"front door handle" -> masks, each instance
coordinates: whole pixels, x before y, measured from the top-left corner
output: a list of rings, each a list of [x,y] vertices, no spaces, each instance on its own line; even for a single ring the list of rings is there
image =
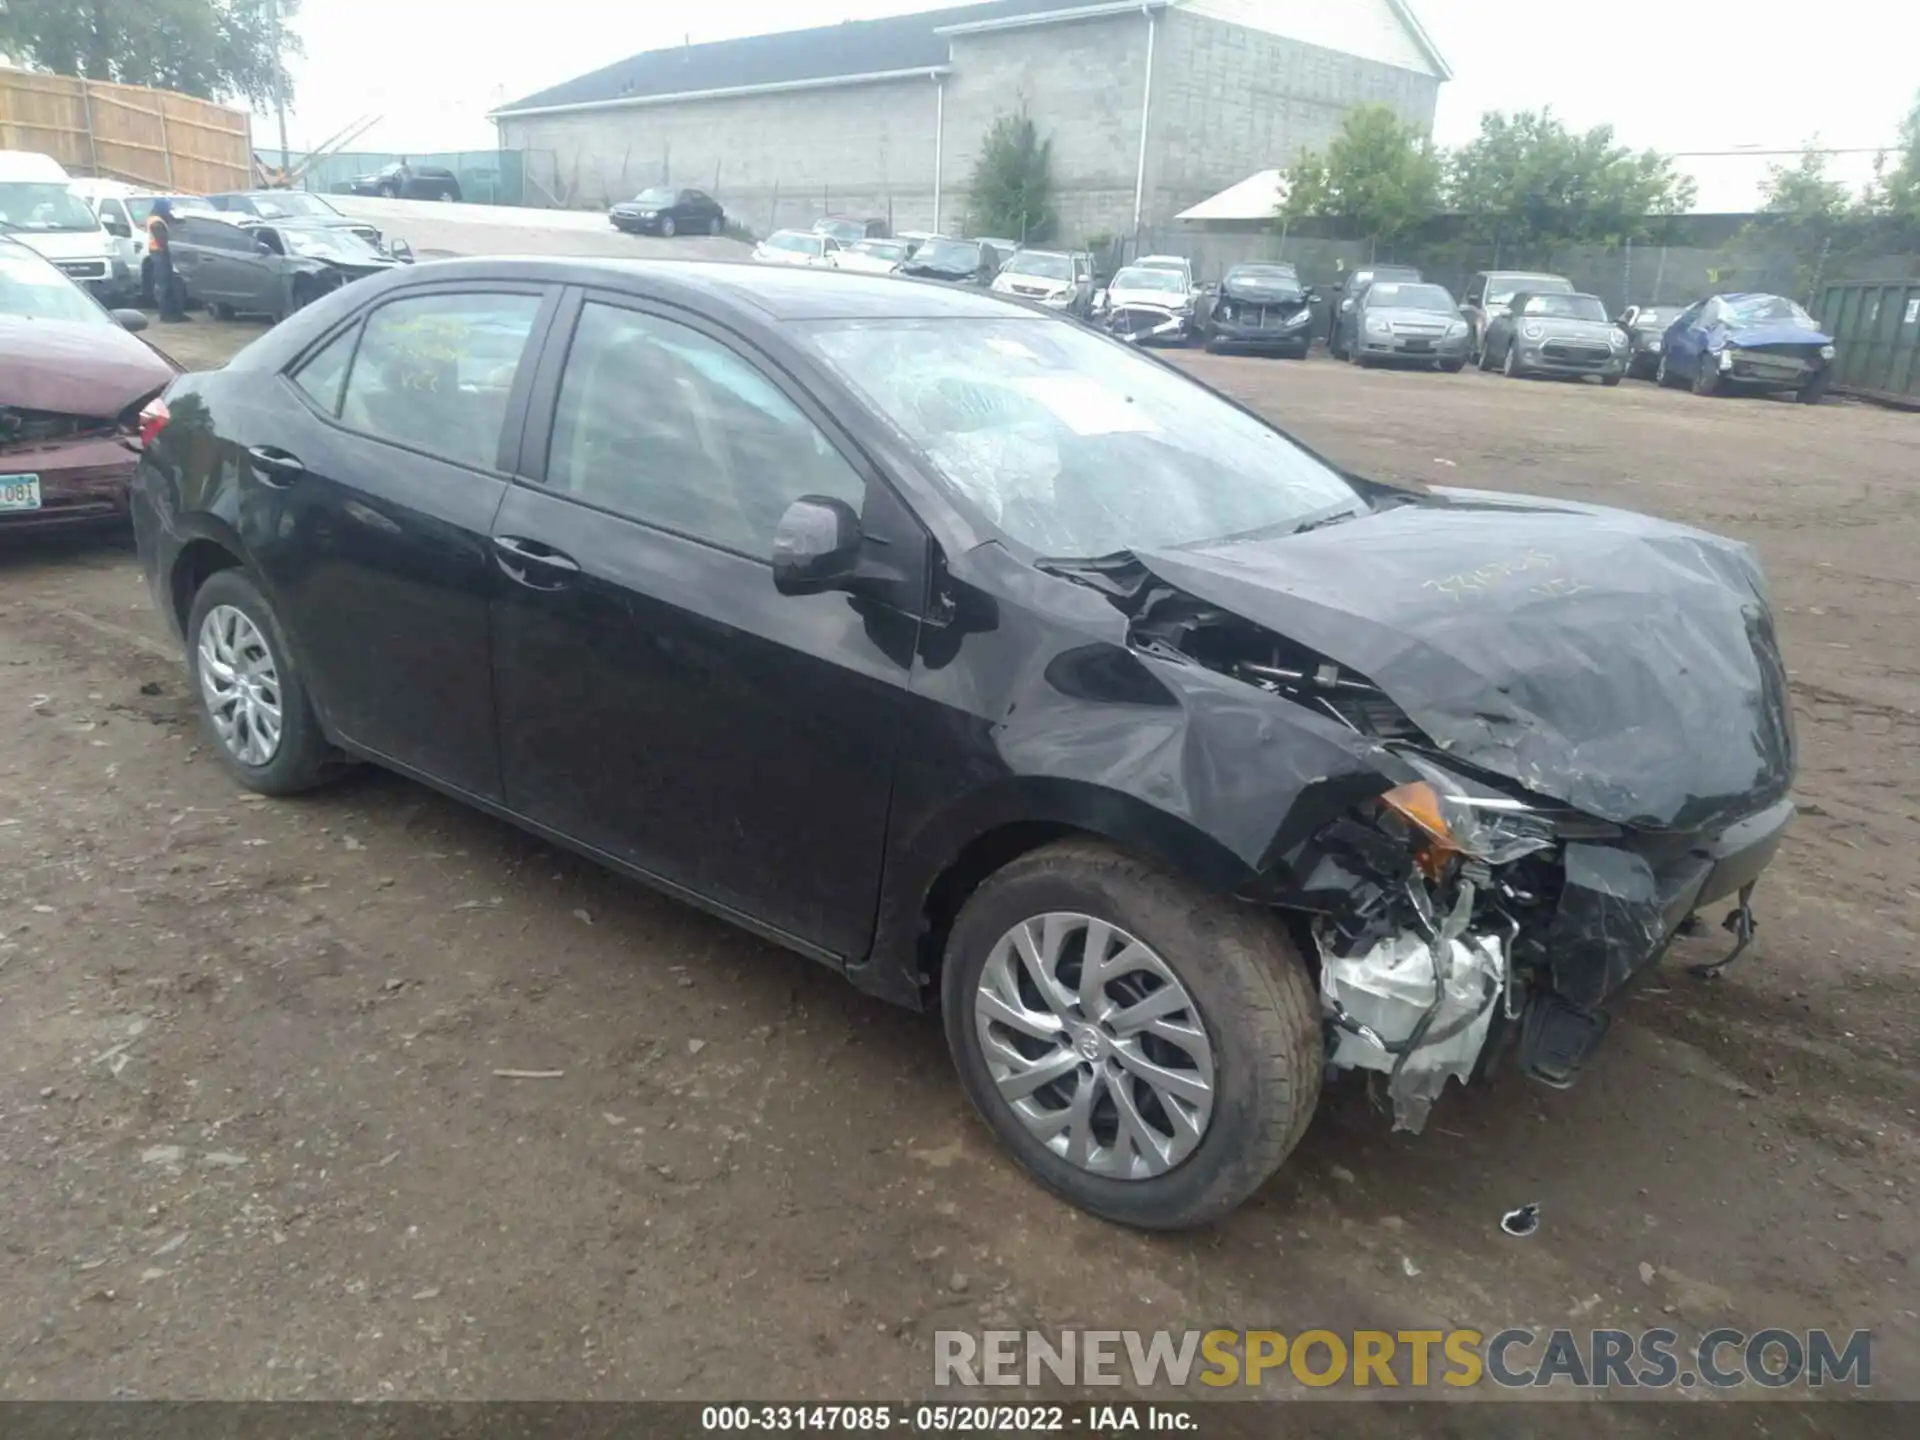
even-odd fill
[[[254,470],[263,483],[278,488],[290,485],[305,473],[303,464],[298,458],[283,450],[269,446],[252,447],[248,452]]]
[[[579,574],[580,566],[569,556],[540,542],[514,536],[494,536],[493,541],[497,562],[504,573],[519,584],[535,590],[557,590],[565,587]]]

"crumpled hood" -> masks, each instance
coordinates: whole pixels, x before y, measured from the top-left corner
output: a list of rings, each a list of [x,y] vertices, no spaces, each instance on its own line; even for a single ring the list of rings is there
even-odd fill
[[[114,419],[132,404],[165,387],[177,372],[168,362],[131,334],[112,324],[92,325],[0,315],[0,405],[103,419]]]
[[[1173,292],[1158,290],[1110,287],[1107,293],[1109,306],[1114,308],[1139,307],[1159,309],[1171,314],[1186,308],[1190,302],[1185,292]]]
[[[1787,793],[1795,766],[1786,675],[1775,641],[1767,586],[1751,550],[1737,542],[1628,512],[1481,492],[1436,490],[1430,500],[1301,534],[1138,554],[1158,578],[1333,659],[1377,684],[1443,750],[1592,816],[1624,824],[1692,829],[1751,813]]]
[[[1722,325],[1714,327],[1711,338],[1715,349],[1729,343],[1737,348],[1770,345],[1820,345],[1833,343],[1831,337],[1819,331],[1791,324],[1766,324],[1744,327]]]

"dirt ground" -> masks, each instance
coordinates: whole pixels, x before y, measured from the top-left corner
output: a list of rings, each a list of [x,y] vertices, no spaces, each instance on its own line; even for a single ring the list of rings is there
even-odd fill
[[[0,568],[0,926],[0,1397],[784,1397],[927,1396],[936,1328],[1475,1326],[1871,1327],[1879,1392],[1920,1396],[1915,922],[1920,922],[1919,418],[1858,406],[1707,400],[1632,383],[1617,390],[1196,355],[1192,367],[1360,472],[1615,502],[1736,535],[1758,545],[1776,590],[1802,742],[1801,819],[1761,888],[1755,949],[1716,984],[1670,972],[1635,996],[1579,1087],[1559,1094],[1510,1076],[1476,1094],[1451,1089],[1421,1137],[1396,1136],[1356,1089],[1336,1092],[1292,1160],[1241,1212],[1199,1234],[1147,1238],[1073,1213],[1022,1179],[966,1108],[935,1023],[864,998],[825,971],[400,780],[371,771],[300,802],[261,802],[230,784],[193,727],[182,673],[124,542],[9,545]],[[202,323],[157,337],[201,362],[250,329]],[[1501,1212],[1539,1201],[1536,1236],[1502,1236]],[[1713,958],[1718,931],[1678,958]]]

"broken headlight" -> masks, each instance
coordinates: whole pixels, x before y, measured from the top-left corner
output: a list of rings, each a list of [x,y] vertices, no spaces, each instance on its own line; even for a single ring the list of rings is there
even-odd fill
[[[1431,843],[1426,856],[1439,863],[1456,854],[1492,865],[1505,864],[1555,844],[1553,824],[1524,801],[1516,800],[1482,784],[1461,777],[1417,756],[1401,755],[1423,778],[1397,787],[1381,797],[1382,802],[1424,833]]]

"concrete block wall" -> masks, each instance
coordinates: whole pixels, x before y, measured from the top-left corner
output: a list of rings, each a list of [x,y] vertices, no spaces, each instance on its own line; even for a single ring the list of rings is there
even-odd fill
[[[896,228],[931,228],[937,83],[929,77],[909,80],[688,101],[502,120],[502,145],[528,152],[527,176],[578,206],[597,207],[660,182],[695,187],[714,193],[731,214],[761,235],[782,225],[803,228],[825,213],[891,217]]]
[[[952,73],[947,77],[946,141],[943,159],[943,207],[945,223],[958,230],[967,216],[968,188],[983,143],[996,117],[1024,102],[1042,137],[1051,141],[1055,207],[1061,219],[1057,239],[1075,243],[1092,235],[1121,233],[1131,227],[1148,24],[1143,14],[1129,14],[1044,27],[952,36]]]
[[[1431,127],[1440,83],[1437,77],[1326,49],[1179,9],[1163,17],[1157,41],[1148,163],[1148,223],[1162,228],[1181,210],[1261,170],[1289,165],[1302,151],[1325,149],[1349,110],[1362,104],[1385,103],[1410,122]]]

